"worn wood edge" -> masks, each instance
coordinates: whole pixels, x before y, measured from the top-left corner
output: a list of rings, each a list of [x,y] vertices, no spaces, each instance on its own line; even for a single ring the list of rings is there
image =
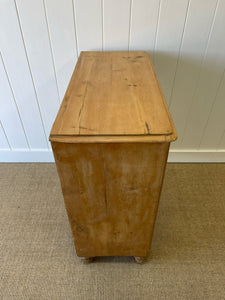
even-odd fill
[[[144,257],[148,258],[150,255],[151,246],[155,230],[156,218],[157,220],[159,204],[161,198],[161,194],[164,182],[165,172],[166,174],[166,169],[168,158],[169,153],[170,143],[169,143],[167,148],[165,158],[164,156],[165,162],[164,160],[164,165],[162,173],[161,183],[160,190],[159,192],[157,205],[154,217],[153,223],[153,227],[152,234],[150,238],[149,251],[146,257],[145,255]],[[136,261],[137,263],[136,256],[134,257]]]
[[[149,56],[148,52],[144,51],[126,51],[128,50],[122,51],[112,51],[108,50],[110,51],[82,51],[81,50],[80,55],[82,54],[83,56],[83,54],[88,55],[90,54],[90,56],[96,55],[97,57],[100,53],[102,56],[102,53],[110,55],[110,54],[115,52],[116,54],[120,55],[125,53],[134,52],[141,55],[147,55]]]
[[[54,135],[50,135],[49,140],[49,141],[53,142],[72,143],[124,143],[132,143],[134,142],[141,143],[145,142],[150,143],[154,143],[171,142],[176,140],[177,136],[178,135],[171,134],[173,135],[146,135],[134,136],[136,135],[130,136],[99,136],[75,136],[69,135],[65,136],[61,135],[60,136]]]
[[[50,137],[55,132],[59,131],[58,130],[56,123],[57,125],[57,119],[59,119],[61,114],[61,109],[64,104],[64,101],[67,96],[68,93],[72,86],[72,79],[77,73],[80,67],[81,60],[83,55],[83,51],[82,50],[78,58],[73,72],[68,85],[62,101],[60,105],[55,119],[50,132]]]

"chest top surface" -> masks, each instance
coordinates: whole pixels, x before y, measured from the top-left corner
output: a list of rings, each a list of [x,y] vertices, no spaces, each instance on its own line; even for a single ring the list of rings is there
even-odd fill
[[[102,141],[105,139],[126,137],[131,140],[137,138],[146,138],[156,141],[160,140],[171,141],[176,139],[176,132],[163,95],[160,87],[149,55],[145,52],[138,52],[81,52],[62,103],[50,134],[50,141],[63,139],[72,140],[78,138],[82,139],[90,137],[95,138],[99,137]]]

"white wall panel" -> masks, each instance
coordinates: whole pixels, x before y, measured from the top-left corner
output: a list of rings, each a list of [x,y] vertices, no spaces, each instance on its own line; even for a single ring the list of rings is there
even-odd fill
[[[131,12],[130,29],[130,37],[129,48],[131,51],[138,50],[145,50],[152,54],[154,53],[156,35],[158,20],[160,4],[160,0],[133,0],[131,8],[132,8]]]
[[[172,1],[168,0],[162,0],[161,2],[157,33],[155,45],[154,60],[154,65],[167,102],[169,102],[171,95],[173,83],[175,76],[178,59],[179,52],[181,45],[189,7],[190,0],[182,0],[184,1],[176,0]],[[180,13],[174,13],[175,11]]]
[[[79,47],[79,51],[88,51],[86,50],[94,51],[96,50],[101,51],[103,47],[102,34],[103,34],[102,27],[102,0],[74,0],[75,16],[76,25],[77,31],[77,38]]]
[[[80,51],[97,50],[145,50],[151,54],[157,74],[171,111],[178,134],[178,141],[172,144],[170,157],[172,161],[215,161],[225,161],[225,53],[225,0],[82,0],[0,0],[0,161],[52,161],[53,157],[47,140],[51,126],[75,66]]]
[[[207,149],[215,149],[215,147],[218,147],[218,149],[225,149],[225,135],[224,137],[225,129],[225,73],[224,73],[220,82],[219,85],[212,108],[212,110],[208,118],[204,132],[201,141],[200,148]]]
[[[103,0],[103,50],[128,50],[128,46],[130,29],[130,20],[131,0]]]
[[[25,134],[15,101],[7,76],[2,59],[0,54],[0,117],[1,123],[3,127],[11,148],[13,149],[20,148],[24,148],[24,149],[28,148],[28,144],[26,140]]]
[[[10,152],[10,146],[8,141],[7,140],[6,134],[5,134],[3,126],[0,120],[0,150],[9,150]],[[1,152],[0,155],[1,157]]]
[[[199,79],[205,50],[207,46],[210,31],[217,3],[217,0],[200,0],[196,1],[191,1],[189,8],[186,25],[184,31],[184,36],[182,42],[174,86],[172,91],[172,95],[170,108],[179,136],[178,142],[174,143],[172,147],[178,149],[182,148],[183,135],[185,130],[186,123],[196,89],[196,85]]]
[[[201,70],[200,78],[197,83],[196,91],[192,100],[192,105],[185,130],[184,134],[182,147],[189,149],[198,148],[200,144],[204,129],[218,90],[225,67],[225,38],[221,38],[219,33],[225,30],[225,20],[224,16],[225,6],[225,1],[221,1],[216,13],[210,36]],[[213,127],[215,136],[211,139],[218,139],[221,134],[220,129]],[[210,130],[205,131],[210,133]],[[219,126],[219,128],[223,127],[225,126]],[[224,100],[225,102],[225,95]]]
[[[59,97],[57,89],[57,85],[54,68],[51,52],[51,48],[48,35],[48,28],[46,23],[44,3],[43,0],[16,0],[21,26],[23,36],[34,82],[35,89],[45,129],[46,135],[48,138],[51,127],[59,107]]]
[[[21,34],[20,27],[17,16],[17,12],[13,0],[0,0],[0,10],[1,14],[0,21],[0,48],[2,55],[16,100],[18,107],[24,126],[30,147],[33,148],[43,148],[47,147],[47,142],[35,93],[31,77],[28,63]]]
[[[220,150],[223,150],[224,152],[225,146],[225,129],[224,132],[220,142],[218,146],[219,151]]]
[[[77,54],[76,35],[74,15],[73,8],[73,1],[71,0],[63,1],[65,0],[45,0],[46,14],[49,28],[51,47],[52,45],[53,58],[55,66],[57,80],[60,98],[60,101],[62,101],[77,60]]]

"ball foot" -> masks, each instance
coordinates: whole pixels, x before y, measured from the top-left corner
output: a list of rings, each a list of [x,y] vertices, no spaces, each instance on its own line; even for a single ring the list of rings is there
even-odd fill
[[[89,263],[93,262],[94,257],[80,257],[81,261],[85,263]]]
[[[140,264],[144,264],[142,263],[146,262],[147,258],[148,257],[142,256],[134,256],[135,261]]]

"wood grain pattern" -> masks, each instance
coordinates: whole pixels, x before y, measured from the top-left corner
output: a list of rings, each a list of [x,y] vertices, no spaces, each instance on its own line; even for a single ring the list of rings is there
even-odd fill
[[[174,140],[175,131],[161,90],[158,83],[149,55],[145,52],[82,52],[79,58],[78,62],[56,120],[52,129],[50,138],[57,136],[67,135],[74,136],[94,136],[158,135],[170,135]]]
[[[144,143],[138,144],[134,143],[98,144],[71,144],[51,142],[60,179],[66,207],[74,238],[77,255],[83,257],[120,255],[121,256],[137,256],[144,257],[149,254],[151,242],[166,162],[169,147],[169,143]]]
[[[81,257],[84,262],[90,262],[93,256],[134,256],[137,263],[142,263],[149,254],[152,237],[170,142],[176,138],[176,132],[160,88],[149,57],[145,52],[88,52],[81,54],[50,135],[50,139],[60,179],[66,207],[74,239],[77,255]]]

